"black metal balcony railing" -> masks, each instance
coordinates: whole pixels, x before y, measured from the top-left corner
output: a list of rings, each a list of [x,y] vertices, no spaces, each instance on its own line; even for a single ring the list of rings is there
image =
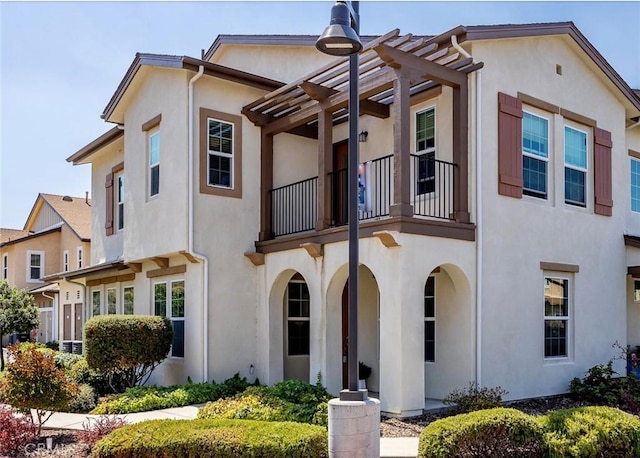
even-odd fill
[[[455,164],[435,159],[433,152],[420,155],[412,155],[412,177],[416,177],[412,181],[412,201],[415,215],[450,220],[454,212]]]
[[[433,152],[420,155],[411,155],[411,197],[414,210],[414,215],[449,220],[454,212],[455,164],[435,159]],[[318,199],[317,190],[317,176],[268,191],[271,204],[271,230],[276,237],[316,229]],[[389,208],[393,203],[393,155],[380,158],[359,165],[359,220],[365,220],[389,216]],[[332,226],[346,225],[348,221],[347,169],[342,169],[328,174],[327,181],[330,203],[329,217]]]
[[[391,202],[392,182],[392,160],[393,156],[389,155],[359,165],[359,220],[365,220],[389,215],[389,207]],[[342,169],[328,174],[331,204],[330,218],[334,226],[344,225],[348,223],[348,181],[347,169]]]
[[[274,189],[269,192],[272,212],[271,216],[272,232],[277,236],[297,233],[314,229],[317,218],[317,177],[314,177]]]

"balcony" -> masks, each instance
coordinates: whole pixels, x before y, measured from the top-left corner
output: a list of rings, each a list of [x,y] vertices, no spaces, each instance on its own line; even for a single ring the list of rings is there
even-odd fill
[[[440,160],[434,158],[434,153],[411,156],[411,201],[414,217],[436,220],[453,221],[454,208],[455,172],[456,164]],[[274,238],[315,230],[318,219],[318,177],[314,177],[274,189],[269,191],[270,225]],[[394,183],[393,155],[388,155],[359,165],[359,221],[380,220],[390,217],[390,207],[395,203],[393,195]],[[347,168],[328,173],[327,177],[329,212],[329,227],[346,226],[348,222]]]

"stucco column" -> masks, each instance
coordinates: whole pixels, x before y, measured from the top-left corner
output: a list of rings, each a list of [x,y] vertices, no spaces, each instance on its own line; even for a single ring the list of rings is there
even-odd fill
[[[423,303],[419,294],[422,289],[415,287],[415,283],[409,275],[393,275],[380,279],[380,391],[381,411],[389,415],[403,417],[418,415],[422,413],[424,406],[424,343],[423,338],[424,318]],[[407,256],[401,253],[398,257],[391,258],[388,272],[411,272],[411,266],[407,265]]]

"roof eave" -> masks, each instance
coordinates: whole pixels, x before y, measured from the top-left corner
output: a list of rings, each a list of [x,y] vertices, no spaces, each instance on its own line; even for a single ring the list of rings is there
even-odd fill
[[[83,277],[91,274],[95,274],[112,270],[123,270],[129,268],[123,261],[119,260],[120,261],[107,262],[72,271],[60,272],[46,276],[41,278],[42,281],[53,282],[51,281],[74,279]]]
[[[87,159],[96,152],[112,143],[124,135],[124,130],[117,125],[82,148],[66,159],[66,161],[76,165],[84,164]]]

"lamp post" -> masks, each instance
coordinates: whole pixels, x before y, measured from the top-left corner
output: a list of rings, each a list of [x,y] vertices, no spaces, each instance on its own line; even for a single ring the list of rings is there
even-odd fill
[[[358,142],[359,100],[359,59],[358,54],[362,48],[359,36],[359,1],[337,1],[332,8],[330,24],[316,42],[316,48],[323,53],[335,56],[349,56],[349,99],[348,103],[349,117],[348,164],[348,235],[349,255],[348,262],[349,268],[348,301],[348,389],[340,392],[340,401],[361,401],[367,398],[367,391],[358,389],[358,354],[357,350],[358,334],[358,309],[359,259],[358,176],[359,146]]]

